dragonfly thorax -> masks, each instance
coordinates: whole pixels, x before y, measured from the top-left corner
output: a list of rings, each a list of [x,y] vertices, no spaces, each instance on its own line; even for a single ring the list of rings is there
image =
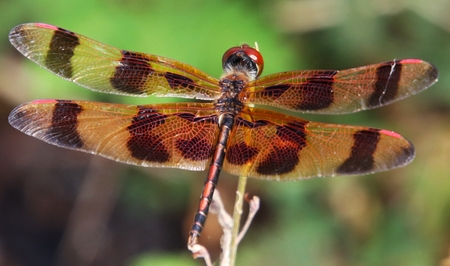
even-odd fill
[[[235,115],[239,113],[243,109],[244,105],[240,99],[241,99],[240,95],[243,90],[248,82],[247,76],[242,74],[231,74],[226,76],[219,81],[219,85],[221,90],[221,94],[219,98],[215,102],[215,106],[217,111],[221,113],[229,113]]]

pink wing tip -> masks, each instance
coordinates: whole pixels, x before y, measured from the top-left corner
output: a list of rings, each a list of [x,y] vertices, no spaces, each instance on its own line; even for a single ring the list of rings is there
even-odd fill
[[[57,101],[53,99],[41,99],[39,100],[35,100],[30,103],[35,104],[47,104],[52,103],[50,104],[57,103]]]
[[[404,59],[399,61],[402,63],[412,64],[416,64],[423,63],[424,61],[420,59]]]
[[[35,26],[43,28],[47,28],[53,30],[57,30],[58,28],[58,27],[51,25],[43,23],[34,23]]]
[[[386,130],[381,130],[380,133],[386,135],[396,138],[404,138],[401,135],[395,132]]]

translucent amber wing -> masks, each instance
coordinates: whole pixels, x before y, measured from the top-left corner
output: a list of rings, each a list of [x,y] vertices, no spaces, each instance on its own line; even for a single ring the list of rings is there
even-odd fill
[[[142,166],[178,168],[192,170],[204,170],[211,158],[219,130],[217,123],[217,116],[211,104],[184,103],[176,104],[134,106],[82,101],[52,100],[38,100],[17,106],[9,115],[9,121],[12,126],[23,132],[53,145],[100,155],[120,162]]]
[[[243,98],[246,103],[262,104],[296,111],[327,114],[349,113],[382,106],[417,93],[429,87],[437,81],[438,71],[432,64],[418,59],[403,59],[339,71],[335,70],[312,70],[284,72],[271,75],[255,80],[249,84]]]
[[[55,26],[38,23],[31,23],[17,26],[10,32],[9,39],[16,49],[37,64],[59,76],[92,90],[108,93],[141,96],[155,95],[160,96],[171,96],[211,100],[216,98],[219,93],[218,80],[195,68],[183,63],[163,57],[141,53],[122,50],[109,46],[89,38]]]
[[[357,175],[378,172],[402,166],[410,162],[414,157],[414,148],[410,142],[395,132],[365,127],[330,124],[313,122],[267,110],[246,108],[237,120],[228,143],[224,170],[235,175],[246,175],[257,178],[275,180],[295,180],[338,175]]]

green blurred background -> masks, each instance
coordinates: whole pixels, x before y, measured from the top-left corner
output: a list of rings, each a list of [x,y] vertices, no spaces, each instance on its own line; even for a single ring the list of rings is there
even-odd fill
[[[295,69],[342,69],[401,58],[420,58],[435,64],[440,72],[440,81],[425,92],[385,107],[350,115],[328,116],[300,115],[310,120],[385,128],[401,133],[415,144],[417,155],[415,161],[406,167],[374,175],[320,179],[298,182],[249,181],[248,192],[262,197],[262,208],[239,248],[237,265],[449,265],[450,227],[450,86],[450,19],[448,15],[450,1],[437,1],[432,4],[427,0],[399,1],[315,0],[281,1],[201,1],[139,0],[19,1],[0,1],[0,116],[0,265],[204,265],[202,260],[194,261],[185,247],[186,239],[206,173],[161,169],[147,169],[123,165],[101,158],[48,145],[12,129],[7,123],[7,115],[15,105],[38,98],[83,99],[115,102],[140,103],[168,102],[172,99],[138,99],[93,93],[50,74],[24,58],[7,41],[8,32],[16,25],[27,22],[44,22],[65,28],[119,48],[150,53],[172,58],[195,66],[218,78],[221,73],[221,56],[230,46],[257,42],[265,60],[265,75]],[[214,259],[218,258],[220,230],[215,216],[211,214],[201,239],[211,252]],[[234,199],[237,178],[223,173],[218,187],[230,211]]]

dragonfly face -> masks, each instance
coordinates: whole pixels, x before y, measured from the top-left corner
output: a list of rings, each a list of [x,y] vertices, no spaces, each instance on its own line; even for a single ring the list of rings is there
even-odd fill
[[[329,124],[314,122],[253,106],[254,105],[270,106],[293,111],[326,114],[349,113],[382,106],[422,91],[437,81],[438,71],[433,65],[419,59],[403,59],[344,70],[306,70],[282,72],[259,78],[263,68],[263,59],[258,51],[246,45],[230,48],[223,57],[224,74],[220,80],[210,76],[200,70],[181,62],[159,56],[118,49],[56,26],[39,23],[18,25],[10,33],[10,42],[26,57],[57,75],[94,91],[134,96],[149,96],[194,98],[211,101],[207,103],[172,103],[168,104],[130,105],[68,100],[37,100],[17,106],[9,116],[9,123],[18,130],[54,145],[100,155],[121,162],[140,166],[177,168],[198,171],[208,168],[209,172],[190,234],[191,244],[200,236],[221,170],[233,174],[268,180],[294,180],[341,175],[359,175],[383,171],[406,165],[414,159],[414,147],[410,142],[395,132],[367,127]]]
[[[242,73],[248,76],[250,81],[260,76],[263,70],[264,65],[263,58],[259,51],[251,47],[246,44],[240,46],[229,48],[224,54],[222,58],[222,64],[225,75],[232,73]]]

